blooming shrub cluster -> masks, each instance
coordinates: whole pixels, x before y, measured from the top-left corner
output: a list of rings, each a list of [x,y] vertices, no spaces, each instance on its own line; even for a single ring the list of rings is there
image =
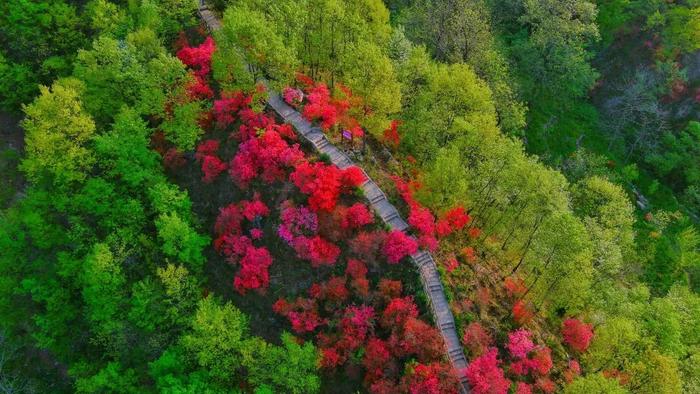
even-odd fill
[[[252,97],[241,92],[230,93],[224,92],[221,98],[213,102],[213,111],[215,120],[220,128],[225,128],[234,122],[239,111],[240,111],[247,107],[252,101]]]
[[[299,89],[288,87],[286,87],[283,91],[282,95],[286,103],[295,107],[299,106],[302,103],[304,96],[303,92]]]
[[[361,261],[350,259],[344,277],[332,277],[326,282],[315,284],[309,289],[309,298],[298,298],[292,302],[281,299],[276,302],[274,308],[277,313],[285,316],[296,333],[309,335],[319,329],[315,336],[322,355],[321,366],[327,370],[336,369],[346,364],[359,364],[365,368],[364,382],[371,393],[391,393],[408,392],[420,386],[438,393],[456,393],[458,388],[457,374],[449,365],[441,361],[443,349],[442,340],[438,331],[418,318],[418,309],[411,297],[400,297],[401,289],[400,282],[383,279],[371,295],[364,293],[370,289],[359,290],[351,284],[366,278],[367,268]],[[418,362],[410,373],[401,377],[401,363],[412,358]],[[373,299],[372,305],[351,303],[353,299],[358,300]],[[364,356],[360,360],[352,356],[362,348]],[[349,291],[348,280],[353,289]]]
[[[187,92],[190,97],[194,99],[201,99],[212,98],[214,94],[207,82],[207,77],[211,70],[211,59],[212,55],[216,49],[215,43],[211,37],[207,37],[205,41],[200,45],[196,47],[185,46],[177,52],[177,56],[184,64],[193,69],[192,80],[186,87]]]
[[[387,236],[383,246],[383,251],[386,256],[389,263],[391,264],[395,264],[405,257],[416,253],[418,249],[418,243],[412,238],[401,231],[397,230],[393,230]]]
[[[420,188],[420,184],[416,182],[406,182],[398,177],[393,177],[394,182],[402,198],[407,204],[409,209],[408,222],[418,233],[418,241],[420,246],[429,250],[433,251],[437,249],[439,245],[439,239],[446,237],[457,231],[464,229],[471,222],[471,218],[463,207],[457,206],[446,212],[438,222],[432,212],[417,201],[414,196],[414,190]],[[475,228],[470,228],[468,234],[475,239],[473,232],[479,230]]]
[[[234,279],[234,286],[237,291],[243,294],[248,290],[256,290],[263,291],[269,286],[269,268],[272,263],[272,257],[267,249],[263,247],[255,247],[254,242],[262,237],[262,231],[258,226],[259,219],[269,214],[269,208],[259,199],[259,195],[255,195],[253,200],[244,200],[238,203],[231,204],[221,209],[214,226],[217,237],[214,242],[215,249],[224,255],[231,264],[239,264],[241,268]],[[248,228],[247,236],[244,231],[244,227]]]
[[[352,109],[360,106],[358,98],[354,97],[350,89],[340,84],[335,84],[342,97],[334,97],[331,91],[325,83],[320,82],[316,82],[305,76],[300,74],[296,77],[306,91],[306,102],[303,107],[302,114],[308,121],[319,121],[322,129],[328,131],[337,126],[349,131],[353,137],[364,137],[364,131],[357,120],[350,114]],[[283,96],[286,102],[297,107],[303,102],[304,96],[300,91],[289,87],[283,90]]]
[[[391,146],[395,149],[398,148],[400,141],[400,136],[398,132],[398,127],[400,126],[401,122],[397,120],[392,120],[388,129],[384,130],[383,137],[385,142]]]
[[[508,341],[503,345],[507,353],[503,359],[499,358],[499,353],[490,334],[478,323],[472,323],[465,328],[463,339],[466,347],[474,358],[465,371],[466,376],[474,393],[478,394],[487,393],[508,393],[512,385],[517,393],[529,393],[536,392],[551,393],[557,390],[557,386],[550,376],[553,367],[552,352],[548,346],[535,344],[532,332],[522,328],[513,331],[508,334]],[[566,319],[562,325],[562,333],[564,337],[564,342],[583,351],[592,337],[590,326],[583,323],[576,319]],[[563,373],[564,380],[570,382],[581,373],[580,363],[572,358]]]
[[[321,162],[312,163],[304,162],[297,166],[289,178],[299,189],[303,193],[309,196],[309,205],[312,210],[330,212],[335,208],[341,193],[350,191],[361,184],[364,180],[364,174],[356,167],[350,167],[344,170],[332,165],[327,165]]]
[[[301,259],[309,262],[316,278],[305,293],[277,299],[272,310],[284,319],[295,334],[316,344],[321,352],[320,366],[328,373],[344,370],[363,370],[365,388],[373,393],[425,392],[430,393],[458,393],[458,375],[444,358],[444,346],[440,332],[420,318],[420,311],[413,298],[404,294],[401,281],[389,278],[370,280],[369,276],[385,270],[384,263],[395,264],[418,249],[418,241],[402,232],[380,230],[367,205],[356,201],[355,189],[365,181],[365,174],[356,166],[344,169],[307,158],[302,151],[290,126],[278,124],[272,116],[251,110],[252,96],[233,91],[214,101],[210,117],[216,124],[216,132],[231,132],[226,143],[236,144],[235,154],[228,158],[222,158],[221,141],[212,139],[203,140],[196,149],[195,158],[202,168],[204,182],[211,182],[226,170],[238,192],[252,197],[222,207],[214,224],[214,248],[238,269],[232,285],[241,295],[253,290],[262,293],[271,285],[269,271],[273,258],[263,222],[275,223],[276,236]],[[333,98],[325,86],[314,84],[306,96],[305,114],[326,123],[328,127],[353,125],[348,113],[349,104]],[[200,58],[204,48],[180,51],[197,73],[210,66]],[[265,190],[265,199],[260,195],[262,185],[284,183],[281,196],[272,197]],[[464,220],[457,212],[446,216],[444,224],[459,227]],[[289,89],[284,99],[294,105],[300,105],[303,96]],[[433,219],[433,233],[438,233]]]
[[[229,164],[229,174],[235,183],[242,188],[247,188],[251,181],[259,177],[267,184],[286,179],[287,170],[304,161],[304,156],[297,144],[290,145],[280,133],[280,126],[269,124],[265,130],[259,132],[259,136],[251,136],[239,145],[239,150]]]
[[[581,353],[587,350],[593,337],[592,325],[584,323],[577,319],[570,318],[565,320],[562,325],[562,333],[565,343],[571,347],[574,350]]]

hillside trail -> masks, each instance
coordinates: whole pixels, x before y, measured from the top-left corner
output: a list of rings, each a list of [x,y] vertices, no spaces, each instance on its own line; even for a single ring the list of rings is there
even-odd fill
[[[304,118],[299,112],[285,103],[279,93],[271,89],[264,79],[262,82],[268,86],[268,106],[282,119],[287,123],[292,125],[298,134],[313,145],[318,152],[327,155],[333,164],[342,169],[355,166],[361,169],[366,179],[360,186],[371,207],[382,220],[387,225],[393,230],[406,231],[409,226],[401,216],[395,206],[390,203],[386,195],[360,165],[356,164],[345,153],[330,142],[320,128],[315,126]],[[454,317],[449,306],[434,258],[429,252],[421,250],[411,256],[412,261],[418,270],[423,288],[429,300],[429,305],[435,324],[439,330],[444,341],[447,356],[455,369],[459,374],[462,393],[469,393],[469,386],[463,372],[467,365],[467,361],[457,332]],[[221,22],[212,10],[201,0],[199,10],[200,16],[210,31],[218,30],[221,26]]]

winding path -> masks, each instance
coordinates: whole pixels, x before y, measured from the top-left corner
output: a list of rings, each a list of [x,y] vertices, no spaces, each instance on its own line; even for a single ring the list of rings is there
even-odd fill
[[[367,178],[361,187],[371,207],[391,229],[406,231],[409,226],[400,215],[398,211],[388,200],[385,194],[360,166],[355,164],[349,157],[329,141],[320,128],[314,126],[297,111],[285,103],[277,92],[269,89],[268,104],[285,122],[291,124],[302,137],[307,140],[315,147],[317,151],[328,155],[332,163],[342,169],[355,165],[362,170]],[[429,305],[435,322],[443,337],[448,357],[453,366],[460,374],[461,388],[463,393],[469,393],[468,383],[461,371],[467,366],[467,361],[460,343],[455,324],[440,278],[435,261],[430,253],[426,251],[420,251],[410,257],[419,271],[424,290],[429,300]],[[222,26],[214,13],[200,0],[199,14],[207,26],[212,31],[217,30]]]

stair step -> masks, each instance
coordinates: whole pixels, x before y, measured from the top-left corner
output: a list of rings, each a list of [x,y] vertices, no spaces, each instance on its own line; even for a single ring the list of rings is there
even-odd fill
[[[423,252],[416,256],[415,255],[414,260],[418,262],[424,262],[429,260],[430,259],[428,254],[424,252]]]
[[[397,212],[395,211],[392,212],[383,219],[386,221],[390,221],[398,217],[399,216]]]
[[[371,204],[376,204],[381,201],[384,200],[385,196],[384,195],[380,193],[370,198],[369,200]]]

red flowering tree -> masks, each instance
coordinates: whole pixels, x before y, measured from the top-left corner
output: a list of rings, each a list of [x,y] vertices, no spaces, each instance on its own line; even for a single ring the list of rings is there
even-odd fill
[[[185,87],[187,94],[189,98],[194,100],[203,99],[209,99],[213,97],[214,93],[213,91],[202,76],[195,74],[191,74],[192,78]]]
[[[398,148],[400,141],[400,136],[398,132],[398,127],[400,126],[401,122],[397,120],[392,120],[388,129],[384,130],[383,136],[385,142],[395,149]]]
[[[390,264],[396,264],[405,257],[416,253],[418,249],[418,245],[416,241],[401,231],[397,230],[393,230],[387,235],[383,248],[383,252]]]
[[[349,242],[350,250],[354,255],[368,262],[376,262],[380,251],[384,244],[386,236],[386,232],[378,230],[373,232],[367,232],[361,231]]]
[[[525,301],[521,299],[515,302],[513,306],[512,311],[513,317],[516,323],[520,325],[523,325],[527,323],[534,317],[534,313],[532,312],[530,308]]]
[[[519,329],[508,334],[508,342],[506,346],[511,356],[516,359],[522,359],[527,358],[528,354],[533,350],[534,350],[535,346],[531,339],[531,333],[527,330],[523,329]]]
[[[441,336],[437,329],[422,321],[414,317],[409,317],[401,327],[402,329],[396,330],[389,340],[393,352],[400,357],[405,357],[411,355],[415,355],[420,362],[428,362],[432,360],[439,359],[444,352],[444,344]]]
[[[482,232],[481,229],[474,227],[473,227],[468,230],[468,235],[469,237],[474,239],[479,237],[480,236]]]
[[[214,181],[227,167],[226,163],[222,162],[217,156],[207,155],[202,160],[202,167],[203,177],[202,181],[205,183],[210,183]]]
[[[466,225],[470,223],[471,218],[463,207],[459,206],[448,210],[442,219],[439,220],[436,225],[436,229],[438,236],[443,237],[447,236],[456,231],[463,229]]]
[[[551,348],[543,346],[537,349],[536,349],[531,358],[532,361],[531,368],[533,372],[541,376],[547,375],[551,370],[553,363],[551,355]]]
[[[571,359],[573,360],[569,360],[568,367],[563,373],[564,378],[566,382],[570,384],[573,380],[581,374],[581,369],[580,365],[578,361]]]
[[[195,155],[195,159],[200,162],[207,156],[216,156],[220,147],[220,142],[217,140],[210,139],[202,142],[197,146]]]
[[[384,310],[380,323],[383,327],[389,330],[403,327],[403,326],[409,318],[416,318],[418,315],[418,309],[411,296],[392,299]]]
[[[331,348],[320,348],[321,354],[321,360],[320,362],[321,368],[328,369],[334,369],[340,365],[344,362],[341,358],[340,354],[338,352],[335,348],[331,347]]]
[[[481,324],[477,322],[471,322],[465,329],[462,339],[465,346],[473,356],[478,356],[486,352],[487,349],[493,344],[493,340],[491,336]]]
[[[260,200],[260,195],[255,192],[253,200],[244,200],[240,202],[241,211],[243,215],[247,220],[252,221],[259,217],[267,216],[270,212],[268,207]]]
[[[347,280],[343,277],[331,277],[327,282],[320,284],[315,284],[310,288],[309,293],[314,299],[327,301],[334,304],[339,305],[348,299],[350,294],[345,284]]]
[[[273,311],[287,318],[291,324],[293,331],[299,334],[308,332],[312,332],[319,326],[326,323],[319,316],[316,303],[312,300],[299,297],[292,304],[283,299],[278,300],[273,306]]]
[[[346,229],[356,229],[374,222],[374,217],[369,211],[366,205],[358,202],[347,208],[342,219],[341,226]]]
[[[548,377],[541,377],[537,379],[535,384],[537,388],[541,390],[542,392],[546,394],[550,394],[555,392],[557,388],[556,384]]]
[[[240,188],[247,188],[250,182],[259,176],[268,184],[286,179],[287,170],[305,161],[304,155],[299,148],[298,144],[291,145],[284,140],[277,130],[281,129],[276,125],[269,125],[261,135],[251,137],[239,145],[239,149],[229,165],[229,175]]]
[[[465,370],[465,374],[473,392],[476,394],[507,394],[511,384],[510,380],[506,379],[503,370],[499,367],[500,363],[498,359],[498,352],[496,348],[492,348],[481,356],[475,359],[469,364]]]
[[[444,260],[444,266],[448,273],[452,272],[459,267],[459,262],[455,256],[453,255],[450,256]]]
[[[327,86],[323,83],[319,83],[309,89],[307,97],[308,102],[303,109],[303,116],[310,121],[320,120],[322,129],[328,130],[336,124],[343,111],[347,110],[347,106],[336,105],[331,98],[331,93]]]
[[[509,276],[504,281],[504,287],[509,297],[513,298],[517,298],[522,297],[526,293],[527,289],[523,280],[517,277]]]
[[[184,156],[180,151],[175,148],[169,148],[163,156],[163,163],[165,167],[169,170],[174,171],[181,168],[186,164],[186,160]]]
[[[468,262],[473,264],[476,260],[476,253],[473,247],[469,246],[462,249],[462,253],[465,257]]]
[[[352,167],[342,170],[332,165],[327,165],[320,162],[313,163],[303,162],[296,167],[294,172],[291,173],[289,178],[299,189],[303,193],[309,196],[308,202],[311,209],[315,211],[322,211],[331,212],[336,206],[338,198],[343,191],[358,186],[364,179],[362,172],[356,167]]]
[[[366,265],[362,262],[358,260],[349,258],[345,273],[352,278],[351,285],[355,291],[359,296],[364,298],[369,295],[369,281],[366,276],[368,271]]]
[[[295,107],[300,106],[303,100],[304,96],[303,92],[299,89],[291,88],[292,87],[287,87],[283,90],[282,95],[286,103]]]
[[[176,54],[179,59],[186,65],[194,69],[196,74],[201,77],[206,77],[209,73],[211,69],[211,58],[213,53],[216,49],[215,43],[211,37],[207,37],[203,43],[199,46],[195,47],[186,46],[178,51]]]
[[[325,265],[334,265],[340,253],[340,248],[336,245],[328,241],[317,235],[311,238],[301,237],[295,238],[293,246],[299,257],[310,261],[312,266],[316,268]]]
[[[523,382],[518,382],[516,387],[515,394],[532,394],[532,387],[530,384]]]
[[[294,240],[298,237],[305,237],[315,235],[318,229],[318,219],[316,214],[305,206],[296,207],[290,200],[286,200],[281,205],[281,213],[280,215],[281,223],[278,228],[278,235],[289,245],[293,247],[295,243]]]
[[[386,279],[380,279],[378,286],[379,293],[383,299],[388,300],[400,297],[402,292],[402,285],[401,281]]]
[[[370,384],[378,380],[384,376],[386,370],[395,367],[391,362],[393,358],[385,341],[378,338],[370,338],[367,343],[362,361],[362,365],[366,368],[365,378],[365,382]]]
[[[220,128],[224,128],[233,123],[235,119],[235,115],[240,111],[247,108],[252,101],[252,98],[239,91],[234,93],[224,92],[221,98],[213,102],[213,113],[217,123]],[[250,114],[247,110],[244,114]],[[251,118],[249,115],[248,120]]]
[[[459,382],[457,374],[451,366],[445,363],[434,362],[429,364],[416,364],[408,374],[404,376],[401,382],[402,391],[414,394],[454,394],[459,392]]]
[[[246,253],[240,261],[241,269],[234,279],[234,286],[239,293],[245,294],[246,290],[255,289],[261,290],[267,288],[269,284],[269,274],[268,269],[272,262],[272,258],[268,250],[264,248],[257,248],[250,246],[246,249]]]
[[[564,342],[577,352],[585,352],[589,346],[593,336],[592,325],[584,323],[577,319],[569,318],[564,321],[562,325],[562,334],[564,338]]]
[[[436,227],[435,218],[427,208],[420,206],[416,205],[412,206],[410,212],[408,219],[408,223],[416,229],[419,233],[419,242],[421,246],[430,250],[434,250],[437,248],[438,244],[436,237]]]

